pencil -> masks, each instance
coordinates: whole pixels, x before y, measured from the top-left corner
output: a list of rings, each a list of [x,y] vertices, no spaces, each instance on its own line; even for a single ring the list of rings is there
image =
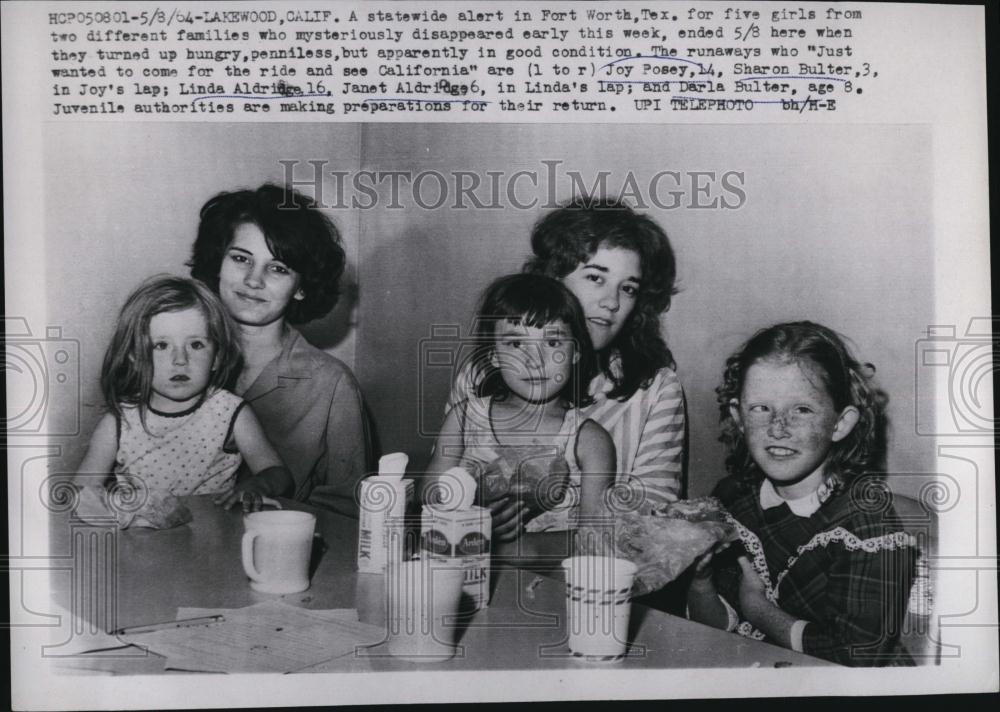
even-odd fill
[[[216,622],[220,622],[224,620],[224,616],[220,614],[214,615],[169,621],[131,627],[126,627],[115,630],[109,634],[117,636],[153,632],[178,628],[182,628],[208,624]]]

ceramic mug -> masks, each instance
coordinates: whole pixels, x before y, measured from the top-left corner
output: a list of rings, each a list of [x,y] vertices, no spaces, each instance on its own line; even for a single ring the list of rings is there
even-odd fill
[[[245,516],[245,531],[242,541],[242,561],[245,572],[251,580],[250,586],[255,590],[267,593],[284,594],[302,592],[310,587],[309,569],[316,519],[315,515],[305,512],[282,510],[251,513]]]

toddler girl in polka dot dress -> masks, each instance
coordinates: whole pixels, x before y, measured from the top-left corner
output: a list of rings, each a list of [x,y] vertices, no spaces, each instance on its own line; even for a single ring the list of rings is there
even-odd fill
[[[239,397],[223,388],[240,371],[241,359],[235,328],[219,299],[197,281],[163,275],[148,280],[131,295],[119,315],[117,326],[103,362],[101,385],[109,411],[98,423],[80,468],[81,475],[113,472],[118,482],[138,487],[141,496],[218,494],[217,503],[228,506],[242,499],[245,509],[259,509],[262,496],[287,495],[293,480],[264,434],[257,418]],[[253,476],[236,487],[237,470],[244,461]]]

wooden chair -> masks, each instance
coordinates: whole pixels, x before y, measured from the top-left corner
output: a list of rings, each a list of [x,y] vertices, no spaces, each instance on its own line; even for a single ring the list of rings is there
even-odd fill
[[[937,553],[938,522],[936,512],[926,503],[898,493],[892,493],[892,505],[899,522],[917,541],[920,553],[916,563],[916,569],[908,606],[901,633],[902,643],[917,665],[940,664],[941,649],[937,618],[934,614],[934,578],[931,563]]]

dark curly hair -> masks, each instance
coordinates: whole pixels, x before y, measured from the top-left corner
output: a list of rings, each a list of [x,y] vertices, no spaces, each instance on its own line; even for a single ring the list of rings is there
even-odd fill
[[[803,362],[811,366],[824,385],[838,412],[852,405],[860,412],[858,421],[847,437],[832,445],[828,462],[827,476],[834,491],[842,489],[853,479],[874,467],[879,467],[885,450],[885,408],[889,397],[872,383],[875,368],[872,364],[859,362],[850,352],[843,337],[826,327],[808,320],[779,324],[759,331],[736,352],[727,359],[723,382],[716,390],[722,431],[720,439],[727,451],[726,468],[742,488],[749,489],[763,478],[763,474],[752,460],[743,435],[730,409],[731,401],[740,399],[746,375],[751,366],[760,361]]]
[[[512,321],[539,329],[556,321],[562,321],[569,327],[579,357],[571,369],[568,381],[560,394],[573,407],[584,407],[594,402],[587,389],[597,370],[596,360],[582,308],[573,293],[557,280],[537,274],[515,274],[497,278],[484,292],[478,311],[474,329],[476,344],[471,356],[474,372],[481,375],[475,385],[476,395],[482,397],[494,396],[503,399],[510,393],[499,370],[492,362],[497,324],[503,321]]]
[[[676,259],[667,235],[651,218],[637,213],[628,205],[616,199],[580,197],[544,216],[534,226],[531,237],[533,256],[524,264],[524,271],[544,274],[560,280],[585,262],[602,246],[632,250],[639,255],[642,279],[635,306],[624,326],[611,344],[597,354],[599,367],[615,385],[607,397],[625,401],[639,389],[649,387],[661,367],[675,367],[674,359],[662,336],[659,317],[669,309],[676,290]],[[611,365],[615,355],[620,359],[621,370],[615,371]]]
[[[291,188],[266,183],[257,189],[218,193],[201,208],[199,226],[190,261],[191,276],[201,281],[218,294],[219,276],[223,258],[240,224],[250,223],[260,228],[273,255],[300,275],[300,288],[305,296],[289,304],[285,317],[292,324],[304,323],[326,315],[335,306],[339,293],[339,281],[345,266],[345,254],[338,229],[316,206],[314,201]]]

